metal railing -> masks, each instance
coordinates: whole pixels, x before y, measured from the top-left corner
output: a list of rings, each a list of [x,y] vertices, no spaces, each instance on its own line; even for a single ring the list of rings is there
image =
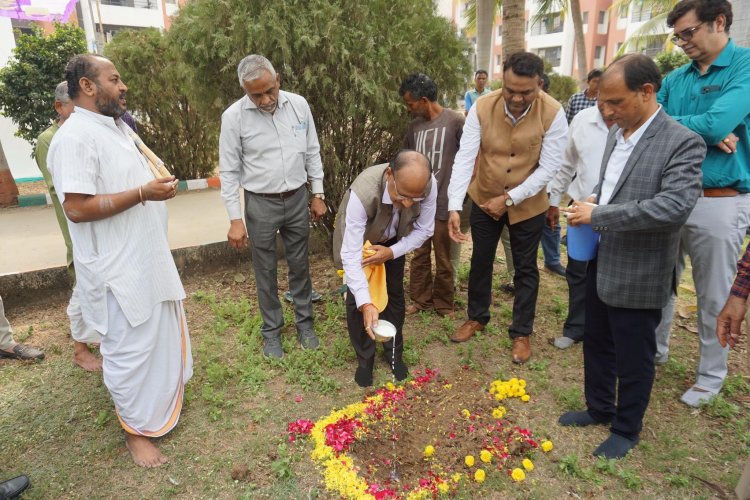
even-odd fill
[[[156,0],[100,0],[103,5],[107,5],[114,6],[135,8],[150,9],[156,10],[158,8],[158,4]]]

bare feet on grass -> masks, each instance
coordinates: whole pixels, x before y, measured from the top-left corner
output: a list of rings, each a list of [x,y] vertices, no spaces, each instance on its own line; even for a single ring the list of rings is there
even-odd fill
[[[75,342],[74,353],[74,363],[86,371],[91,372],[102,372],[102,360],[92,353],[85,343]]]
[[[142,436],[138,436],[126,433],[126,445],[135,463],[139,466],[147,468],[151,468],[158,467],[168,462],[168,457],[162,454],[158,448],[153,444],[149,438]]]

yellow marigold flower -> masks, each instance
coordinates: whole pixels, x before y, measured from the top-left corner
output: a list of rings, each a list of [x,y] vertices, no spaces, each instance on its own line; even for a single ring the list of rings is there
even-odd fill
[[[469,410],[467,409],[463,409],[461,413],[466,418],[470,418],[471,414]]]
[[[427,445],[424,450],[424,455],[426,458],[430,458],[434,454],[435,450],[433,446],[431,445]]]
[[[479,469],[475,471],[474,478],[476,482],[480,483],[484,482],[486,475],[484,470],[483,469]]]
[[[449,489],[450,489],[449,484],[444,482],[439,482],[441,483],[438,483],[437,487],[440,493],[448,493]]]
[[[480,460],[485,463],[490,463],[492,459],[492,455],[489,451],[485,449],[486,450],[481,450],[480,455]]]
[[[454,483],[458,483],[461,479],[462,475],[461,473],[454,473],[451,478]]]
[[[447,390],[452,388],[452,384],[448,383],[449,384],[445,384],[444,383],[443,388]]]
[[[545,453],[551,451],[553,448],[553,444],[550,440],[546,440],[541,443],[541,448]]]
[[[530,472],[534,469],[534,465],[532,461],[530,459],[526,458],[522,460],[522,465],[525,470]]]
[[[519,468],[516,468],[512,471],[511,475],[512,479],[517,482],[521,482],[525,480],[526,476],[523,470]]]
[[[393,391],[395,388],[394,384],[390,382],[389,381],[386,385],[386,387],[389,391]]]
[[[526,386],[526,381],[524,379],[520,379],[519,382],[520,387],[525,388]]]
[[[465,458],[465,462],[466,466],[471,467],[473,467],[475,463],[475,458],[471,455],[467,455]]]
[[[524,402],[526,402],[530,401],[530,396],[527,394],[525,394],[521,396],[521,400]]]
[[[344,270],[343,269],[340,269],[336,270],[337,275],[341,278],[343,278],[344,274]]]

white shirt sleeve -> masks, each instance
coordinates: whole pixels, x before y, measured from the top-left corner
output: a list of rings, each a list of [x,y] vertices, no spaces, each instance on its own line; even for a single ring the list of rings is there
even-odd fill
[[[307,178],[311,188],[311,192],[315,194],[324,193],[324,186],[323,182],[324,176],[324,172],[320,152],[320,147],[313,116],[306,100],[305,104],[307,115],[307,143],[305,167],[307,172]]]
[[[428,239],[433,236],[434,232],[437,192],[437,182],[433,174],[431,185],[431,189],[426,199],[421,202],[421,207],[420,214],[413,226],[413,230],[390,247],[393,253],[393,258],[396,259],[420,247]]]
[[[93,195],[97,195],[97,180],[99,173],[99,159],[96,151],[86,142],[67,136],[63,140],[53,141],[48,156],[48,164],[53,180],[54,185],[61,202],[64,202],[66,193],[71,193]]]
[[[574,120],[569,128],[568,139],[560,169],[553,179],[550,185],[550,205],[555,206],[559,206],[563,195],[568,189],[576,172],[576,167],[579,162],[578,153],[575,143],[576,123],[579,123]]]
[[[367,220],[367,214],[361,202],[355,193],[351,190],[345,217],[345,229],[342,242],[341,253],[342,266],[345,272],[347,285],[354,296],[358,308],[367,303],[371,303],[368,285],[362,266],[363,241]]]
[[[455,157],[450,180],[447,192],[448,200],[448,211],[461,211],[463,206],[463,202],[470,183],[481,142],[481,127],[477,116],[476,107],[472,106],[468,113],[464,125],[460,143],[460,147]]]
[[[552,179],[560,167],[560,163],[567,141],[568,126],[563,108],[561,107],[543,138],[538,167],[525,181],[515,188],[511,189],[508,194],[516,205],[540,192]]]
[[[233,106],[222,115],[219,143],[219,164],[221,187],[221,195],[230,220],[243,219],[239,190],[240,186],[242,163],[242,148],[240,130],[238,125],[239,119]]]

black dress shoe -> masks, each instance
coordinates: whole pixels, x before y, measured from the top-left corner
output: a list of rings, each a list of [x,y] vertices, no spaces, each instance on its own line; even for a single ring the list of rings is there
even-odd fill
[[[8,500],[16,498],[25,490],[27,489],[30,484],[29,479],[25,474],[20,476],[16,477],[0,483],[0,500]]]
[[[636,446],[639,442],[638,438],[632,440],[620,435],[612,433],[592,454],[596,457],[602,457],[608,460],[613,459],[620,459],[625,457],[630,450]]]
[[[588,411],[584,410],[585,411],[570,411],[565,413],[558,419],[558,423],[563,426],[585,427],[591,425],[605,425],[611,422],[609,421],[597,421],[590,415]]]
[[[359,366],[356,370],[354,378],[355,382],[361,387],[369,387],[373,385],[373,379],[372,368],[368,368]]]

